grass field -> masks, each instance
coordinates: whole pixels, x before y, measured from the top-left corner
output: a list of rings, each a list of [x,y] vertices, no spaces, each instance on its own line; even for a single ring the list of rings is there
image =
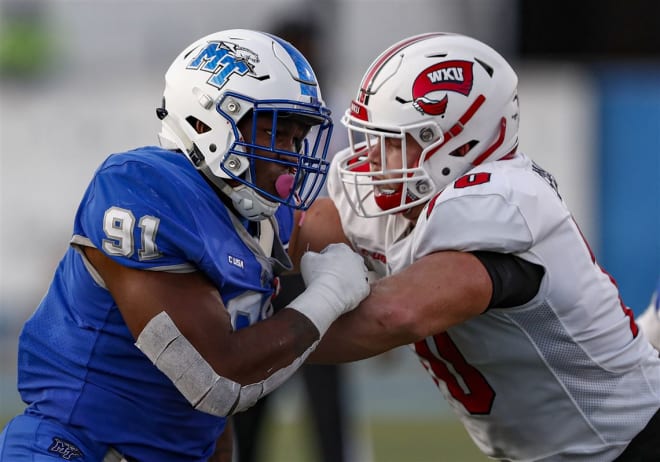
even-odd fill
[[[352,451],[354,455],[350,462],[484,462],[489,460],[479,452],[458,422],[451,420],[375,420],[362,422],[356,430],[355,446]],[[315,450],[315,440],[309,430],[308,422],[301,420],[290,422],[281,422],[269,421],[265,430],[265,438],[260,454],[260,462],[320,462]],[[7,415],[0,419],[0,429],[10,419]]]
[[[457,421],[451,420],[375,420],[363,422],[357,430],[357,441],[352,462],[482,462],[490,460],[482,455],[467,435],[462,426]],[[321,462],[315,452],[313,435],[309,433],[309,425],[304,421],[285,423],[270,422],[266,430],[267,435],[261,454],[260,461],[277,462]]]

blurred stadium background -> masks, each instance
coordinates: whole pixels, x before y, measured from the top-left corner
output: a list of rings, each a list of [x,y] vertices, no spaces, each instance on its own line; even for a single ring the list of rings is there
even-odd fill
[[[94,169],[110,153],[157,142],[154,109],[160,102],[164,73],[173,57],[185,46],[204,34],[227,28],[253,28],[271,31],[283,19],[314,20],[318,26],[321,53],[316,64],[325,98],[339,116],[356,91],[363,72],[380,51],[400,38],[434,29],[465,33],[491,44],[510,60],[520,74],[521,148],[557,177],[564,196],[599,260],[619,284],[624,301],[638,314],[644,308],[660,272],[660,4],[651,0],[628,0],[624,6],[614,0],[272,0],[0,0],[0,424],[22,409],[16,388],[16,343],[20,326],[38,303],[67,244],[77,203]],[[346,366],[356,462],[485,461],[473,446],[430,380],[404,347],[382,357]],[[279,393],[269,435],[272,461],[309,461],[313,459],[300,385],[294,380]],[[337,143],[341,143],[342,126],[337,129]]]

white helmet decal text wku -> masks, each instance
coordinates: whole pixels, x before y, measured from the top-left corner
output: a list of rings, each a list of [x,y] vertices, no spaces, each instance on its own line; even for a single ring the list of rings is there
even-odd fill
[[[472,62],[455,60],[457,61],[443,61],[423,70],[414,81],[412,87],[413,105],[419,112],[432,115],[441,115],[445,113],[447,106],[448,98],[445,92],[452,91],[468,96],[473,86]]]

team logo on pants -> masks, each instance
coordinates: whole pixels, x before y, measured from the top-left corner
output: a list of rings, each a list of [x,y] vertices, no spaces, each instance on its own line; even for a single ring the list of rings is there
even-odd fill
[[[68,460],[72,460],[83,457],[82,451],[76,446],[74,444],[59,437],[53,437],[52,443],[48,450],[50,452],[56,454],[63,459]]]

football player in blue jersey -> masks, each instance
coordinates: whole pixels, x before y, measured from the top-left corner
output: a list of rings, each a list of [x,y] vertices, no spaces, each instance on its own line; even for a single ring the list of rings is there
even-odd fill
[[[214,453],[217,441],[230,440],[232,435],[222,437],[229,415],[244,410],[285,381],[300,366],[336,317],[356,306],[369,292],[363,260],[341,243],[306,255],[300,265],[308,289],[271,317],[271,299],[277,288],[277,275],[292,267],[279,235],[287,228],[277,223],[277,215],[308,208],[323,185],[328,166],[326,155],[332,123],[309,63],[293,46],[273,35],[247,30],[229,30],[208,35],[183,50],[166,73],[162,106],[155,111],[161,121],[160,144],[110,156],[95,172],[76,214],[71,245],[58,266],[48,292],[20,333],[18,362],[18,389],[27,406],[24,413],[11,420],[0,435],[0,460],[4,462],[69,460],[82,461],[182,461],[231,460],[231,452]]]

